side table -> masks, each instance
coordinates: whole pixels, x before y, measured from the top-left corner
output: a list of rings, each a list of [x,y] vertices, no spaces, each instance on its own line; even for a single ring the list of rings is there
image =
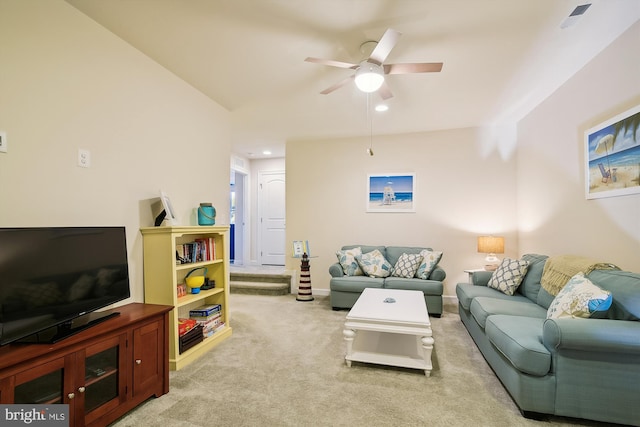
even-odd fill
[[[468,283],[473,283],[472,279],[473,275],[473,273],[482,271],[486,271],[485,270],[481,268],[482,269],[467,269],[463,271],[468,274]]]

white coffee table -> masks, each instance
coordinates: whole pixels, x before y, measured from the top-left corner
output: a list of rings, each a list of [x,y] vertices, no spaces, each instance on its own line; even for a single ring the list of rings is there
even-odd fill
[[[425,376],[430,376],[432,368],[431,358],[434,342],[428,313],[422,291],[366,288],[347,315],[343,333],[347,346],[346,363],[350,368],[353,361],[404,367],[424,370]]]

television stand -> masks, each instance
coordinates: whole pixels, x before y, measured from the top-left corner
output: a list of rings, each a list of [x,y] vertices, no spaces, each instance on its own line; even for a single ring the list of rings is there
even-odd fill
[[[48,405],[69,404],[69,426],[103,427],[108,425],[152,396],[158,397],[169,392],[168,323],[172,306],[150,304],[132,303],[105,312],[105,317],[96,313],[86,319],[89,324],[95,316],[100,317],[99,321],[53,344],[9,344],[0,347],[0,404],[44,404]]]

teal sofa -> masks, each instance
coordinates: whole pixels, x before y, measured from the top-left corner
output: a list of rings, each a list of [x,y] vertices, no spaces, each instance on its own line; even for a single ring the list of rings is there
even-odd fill
[[[472,283],[458,283],[456,289],[461,320],[489,364],[526,418],[539,418],[545,414],[640,426],[640,300],[640,274],[617,270],[594,270],[586,277],[600,288],[611,292],[613,299],[611,307],[597,318],[569,318],[547,319],[547,310],[554,298],[540,284],[547,256],[529,254],[522,257],[530,263],[522,282],[512,297],[486,286],[492,273],[481,271],[472,274]]]
[[[432,270],[427,279],[392,277],[380,278],[364,276],[348,276],[344,274],[343,269],[338,261],[329,267],[330,281],[330,300],[332,308],[336,310],[350,308],[354,305],[360,295],[365,288],[378,288],[416,290],[423,292],[429,315],[436,317],[441,317],[443,310],[443,281],[446,277],[445,271],[438,265]],[[378,249],[393,267],[403,253],[412,254],[419,254],[423,249],[432,250],[432,248],[396,246],[347,245],[340,249],[345,250],[360,247],[363,254]]]

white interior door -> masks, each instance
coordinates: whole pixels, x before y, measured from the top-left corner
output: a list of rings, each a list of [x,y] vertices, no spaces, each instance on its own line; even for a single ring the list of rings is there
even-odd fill
[[[258,185],[259,197],[260,236],[261,264],[266,265],[285,265],[285,172],[273,172],[260,172]]]

